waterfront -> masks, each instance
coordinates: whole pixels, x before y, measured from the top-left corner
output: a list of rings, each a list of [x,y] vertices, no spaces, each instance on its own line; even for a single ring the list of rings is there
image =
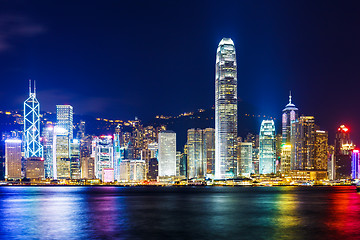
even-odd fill
[[[11,187],[0,187],[0,239],[7,239],[354,239],[360,236],[360,195],[353,186],[343,187],[130,187],[126,188],[122,187]]]

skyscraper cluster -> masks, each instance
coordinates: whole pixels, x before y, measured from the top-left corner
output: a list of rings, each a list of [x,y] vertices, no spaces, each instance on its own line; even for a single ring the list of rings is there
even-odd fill
[[[274,119],[264,119],[256,132],[243,136],[238,136],[237,75],[237,67],[235,45],[231,38],[222,38],[216,51],[215,78],[215,128],[191,128],[187,130],[187,138],[183,151],[177,150],[176,132],[167,129],[165,125],[152,125],[144,126],[138,118],[123,125],[118,125],[108,133],[101,135],[90,135],[86,133],[86,122],[81,120],[76,128],[74,122],[74,108],[69,105],[56,105],[56,122],[49,122],[41,127],[40,104],[36,97],[36,88],[30,85],[29,98],[24,102],[23,137],[11,137],[5,140],[5,178],[9,180],[25,178],[42,180],[67,181],[76,181],[89,180],[107,182],[145,182],[162,181],[173,182],[186,179],[192,182],[210,180],[217,181],[255,179],[278,177],[295,182],[306,180],[341,180],[359,178],[359,153],[350,137],[350,130],[342,124],[337,131],[334,145],[328,144],[328,132],[322,130],[316,125],[315,116],[299,115],[299,110],[292,101],[292,96],[290,91],[289,102],[281,112],[281,128],[277,129]]]

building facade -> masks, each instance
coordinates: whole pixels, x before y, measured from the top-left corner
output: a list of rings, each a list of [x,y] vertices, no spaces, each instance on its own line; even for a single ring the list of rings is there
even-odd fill
[[[165,177],[176,176],[176,133],[172,131],[167,130],[165,131],[161,131],[158,136],[158,173],[159,177]]]
[[[273,120],[263,120],[261,124],[260,132],[259,137],[259,174],[268,174],[275,173],[276,148],[275,129],[275,125]]]
[[[223,38],[220,42],[217,49],[216,60],[215,92],[215,178],[219,179],[230,178],[235,176],[237,172],[236,168],[237,162],[236,150],[237,140],[237,68],[235,47],[233,41],[229,38]]]

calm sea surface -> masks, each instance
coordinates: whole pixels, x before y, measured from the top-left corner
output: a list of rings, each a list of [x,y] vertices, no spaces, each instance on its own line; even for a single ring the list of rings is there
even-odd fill
[[[360,194],[352,187],[131,187],[127,188],[119,187],[0,187],[0,239],[360,239]]]

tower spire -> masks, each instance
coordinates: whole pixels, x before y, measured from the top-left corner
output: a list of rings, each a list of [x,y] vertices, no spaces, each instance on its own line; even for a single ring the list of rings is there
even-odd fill
[[[33,93],[35,97],[36,95],[36,80],[34,80],[34,92]]]
[[[293,103],[292,102],[292,98],[291,91],[290,89],[289,100],[289,104]]]
[[[29,97],[31,94],[31,79],[29,79]]]

